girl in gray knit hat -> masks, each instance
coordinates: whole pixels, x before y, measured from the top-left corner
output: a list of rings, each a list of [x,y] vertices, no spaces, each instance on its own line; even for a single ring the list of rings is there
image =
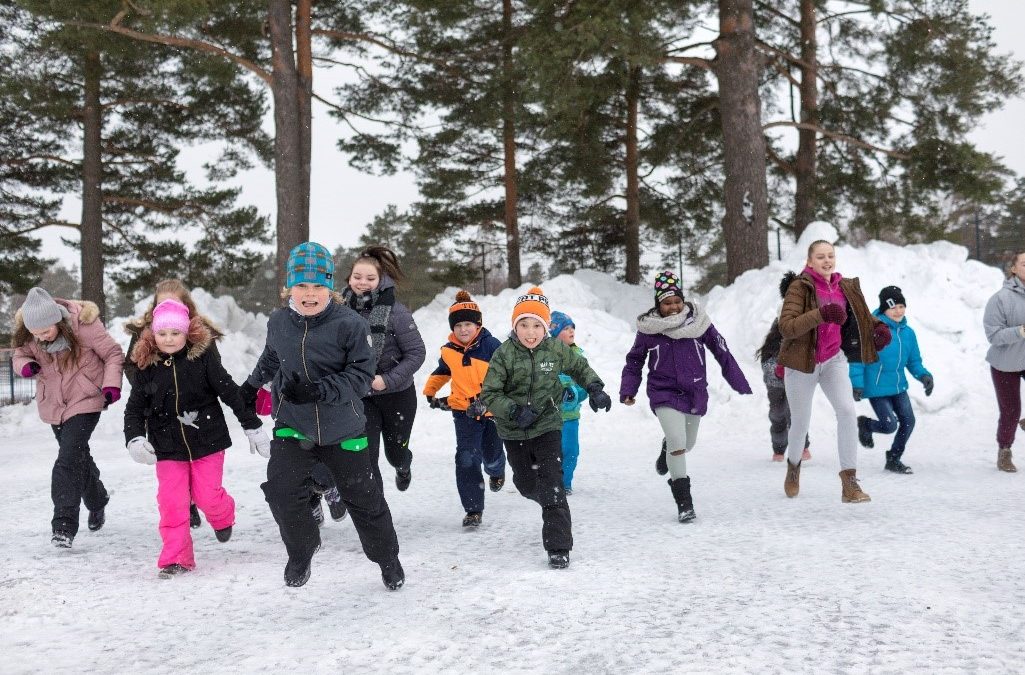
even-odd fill
[[[53,468],[51,491],[54,507],[52,523],[52,543],[59,548],[70,548],[79,528],[79,511],[83,501],[89,512],[88,528],[93,531],[101,529],[105,520],[105,507],[109,498],[89,450],[89,439],[98,422],[101,411],[120,398],[124,353],[99,320],[99,312],[95,303],[55,299],[44,289],[36,287],[29,290],[22,308],[16,313],[13,340],[15,370],[25,377],[37,377],[36,401],[40,418],[52,426],[58,443],[58,454]]]

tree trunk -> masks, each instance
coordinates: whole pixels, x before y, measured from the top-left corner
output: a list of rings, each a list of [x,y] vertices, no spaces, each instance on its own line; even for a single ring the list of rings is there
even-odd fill
[[[819,126],[819,118],[817,88],[817,64],[816,13],[815,0],[801,0],[800,7],[801,60],[800,111],[800,122]],[[794,225],[795,235],[799,237],[816,216],[817,186],[816,166],[817,150],[817,131],[803,128],[799,130],[799,144],[795,163],[796,185]]]
[[[300,149],[301,153],[300,178],[302,185],[301,217],[305,228],[309,232],[310,210],[310,195],[312,132],[312,81],[313,77],[312,56],[312,0],[298,0],[296,4],[296,19],[295,36],[298,79],[298,104],[300,120]]]
[[[633,284],[640,284],[640,230],[639,157],[637,132],[641,69],[630,65],[625,95],[627,111],[627,119],[625,133],[626,210],[625,219],[625,282]]]
[[[100,311],[101,319],[106,320],[104,281],[102,199],[102,111],[100,99],[100,92],[102,73],[102,63],[98,52],[89,51],[84,58],[83,152],[82,175],[82,212],[80,225],[82,298],[96,303]]]
[[[506,234],[507,262],[507,286],[516,287],[523,283],[520,262],[520,242],[518,226],[518,178],[516,164],[516,125],[515,121],[516,95],[512,60],[514,39],[512,27],[512,0],[503,0],[503,54],[502,58],[503,94],[503,129],[504,171],[503,180],[505,192],[504,209],[504,222]]]
[[[714,64],[719,86],[720,108],[724,139],[725,207],[723,226],[726,244],[728,281],[732,283],[742,272],[768,265],[767,221],[766,149],[760,114],[759,79],[761,61],[755,47],[752,0],[719,0],[720,34],[714,43],[717,55]]]
[[[292,42],[291,0],[269,0],[269,22],[272,52],[272,89],[274,105],[275,137],[275,172],[277,211],[276,220],[277,242],[277,272],[279,280],[283,286],[285,274],[284,266],[289,252],[293,247],[307,240],[309,236],[308,220],[303,217],[304,194],[301,168],[303,163],[299,84]]]

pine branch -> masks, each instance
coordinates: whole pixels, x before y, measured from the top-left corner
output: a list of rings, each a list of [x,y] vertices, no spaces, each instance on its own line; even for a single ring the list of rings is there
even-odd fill
[[[66,221],[47,219],[49,220],[40,221],[26,228],[18,230],[5,231],[4,236],[15,236],[22,235],[48,227],[53,226],[67,227],[74,229],[80,229],[80,224]]]
[[[835,132],[830,131],[814,124],[788,121],[778,121],[763,125],[763,130],[778,127],[789,127],[804,130],[814,131],[826,137],[843,142],[847,144],[887,155],[896,159],[905,160],[910,159],[909,155],[893,150],[874,145],[853,137]]]
[[[713,71],[712,60],[706,58],[694,57],[668,56],[661,57],[660,62],[668,62],[696,66],[708,71]]]
[[[313,29],[310,34],[340,40],[346,40],[360,42],[365,42],[379,46],[391,52],[401,56],[407,56],[418,60],[425,61],[448,67],[448,62],[434,57],[427,56],[402,48],[392,41],[387,41],[382,37],[369,33],[358,33],[325,29]]]
[[[7,159],[0,162],[5,165],[11,165],[16,166],[35,161],[47,161],[54,162],[77,168],[79,165],[79,161],[69,160],[58,156],[48,155],[33,155],[24,157]]]

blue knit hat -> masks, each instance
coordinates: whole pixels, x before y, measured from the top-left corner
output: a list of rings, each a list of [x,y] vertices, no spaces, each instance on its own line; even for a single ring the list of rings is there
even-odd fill
[[[286,288],[290,288],[300,283],[310,283],[322,285],[330,289],[334,289],[334,265],[330,252],[323,246],[314,242],[304,242],[290,251],[286,265]]]
[[[551,316],[550,329],[550,334],[552,337],[556,337],[567,327],[575,327],[573,320],[566,314],[558,311],[554,311]]]

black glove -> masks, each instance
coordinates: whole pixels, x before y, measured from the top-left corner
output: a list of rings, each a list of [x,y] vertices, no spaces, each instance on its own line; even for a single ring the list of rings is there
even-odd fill
[[[452,411],[448,403],[448,397],[440,397],[436,398],[428,395],[426,397],[429,404],[430,408],[445,411]]]
[[[853,397],[856,402],[862,400],[865,391],[861,388],[853,388]]]
[[[281,391],[282,397],[289,402],[297,404],[307,404],[317,402],[320,398],[320,394],[319,385],[315,382],[302,382],[298,373],[293,373],[292,379],[285,381]]]
[[[930,375],[925,375],[920,380],[924,387],[924,392],[927,397],[931,395],[934,387],[934,378]]]
[[[604,392],[602,383],[598,382],[593,382],[586,387],[589,397],[590,406],[595,413],[601,408],[605,408],[606,412],[611,411],[612,401],[609,395]]]
[[[487,408],[483,401],[478,398],[473,398],[465,412],[466,415],[472,419],[482,419],[487,412]]]
[[[516,405],[512,409],[511,419],[516,423],[518,427],[525,430],[533,424],[539,418],[539,414],[529,405],[524,406]]]
[[[258,389],[247,382],[246,380],[242,385],[239,386],[239,393],[242,401],[246,409],[255,412],[258,393]]]
[[[568,387],[564,389],[564,393],[562,399],[563,403],[570,404],[574,403],[576,400],[576,395],[574,391],[573,387]]]

